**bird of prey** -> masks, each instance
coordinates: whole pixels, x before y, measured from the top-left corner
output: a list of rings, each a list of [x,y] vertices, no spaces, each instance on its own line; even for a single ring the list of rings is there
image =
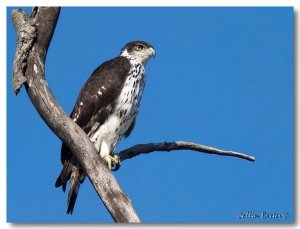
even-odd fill
[[[71,118],[83,129],[95,146],[101,157],[107,162],[109,169],[118,169],[120,165],[119,157],[114,154],[114,150],[121,138],[129,136],[134,127],[140,104],[140,102],[145,84],[145,65],[152,56],[155,56],[155,51],[153,46],[143,41],[134,41],[126,44],[122,49],[119,56],[101,64],[91,75],[81,90],[79,96],[71,114]],[[56,188],[62,186],[64,193],[69,179],[70,183],[67,206],[67,213],[72,215],[80,184],[84,181],[85,175],[78,162],[66,145],[62,143],[61,154],[61,160],[63,168],[55,184]]]

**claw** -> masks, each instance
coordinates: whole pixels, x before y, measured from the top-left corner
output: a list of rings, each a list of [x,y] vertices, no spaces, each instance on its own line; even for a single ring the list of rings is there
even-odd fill
[[[113,168],[112,166],[111,171],[116,171],[120,168],[121,164],[120,157],[118,155],[114,154],[113,154],[112,158],[113,157],[112,163],[113,161]]]
[[[112,153],[112,154],[104,156],[103,158],[107,163],[109,170],[113,171],[117,171],[120,167],[121,163],[120,158],[118,155]]]

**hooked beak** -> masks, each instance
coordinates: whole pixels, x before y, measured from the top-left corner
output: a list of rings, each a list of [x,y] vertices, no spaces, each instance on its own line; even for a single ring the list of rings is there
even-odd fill
[[[156,52],[155,52],[154,48],[151,47],[149,50],[150,52],[150,56],[156,57],[154,56],[156,56]]]

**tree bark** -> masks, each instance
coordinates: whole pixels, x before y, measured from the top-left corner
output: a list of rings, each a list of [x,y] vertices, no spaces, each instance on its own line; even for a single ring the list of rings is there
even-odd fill
[[[60,8],[56,7],[39,7],[34,9],[31,16],[20,10],[16,10],[12,11],[12,17],[18,37],[18,41],[13,70],[13,87],[16,94],[24,82],[29,97],[39,114],[49,127],[67,146],[77,158],[99,196],[108,210],[115,222],[141,222],[129,198],[124,194],[115,178],[97,152],[94,146],[83,130],[69,118],[69,117],[58,104],[48,86],[45,76],[45,60],[48,48],[59,16]]]

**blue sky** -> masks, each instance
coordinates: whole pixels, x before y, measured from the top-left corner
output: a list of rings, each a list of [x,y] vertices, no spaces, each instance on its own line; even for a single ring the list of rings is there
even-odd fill
[[[294,182],[293,128],[294,124],[293,33],[293,8],[97,8],[63,8],[48,53],[46,65],[46,76],[52,91],[61,106],[70,113],[82,85],[94,69],[101,63],[118,55],[124,44],[133,40],[146,40],[156,48],[157,56],[148,63],[146,86],[136,127],[130,137],[119,144],[118,151],[138,143],[184,140],[249,154],[256,157],[255,163],[236,158],[203,154],[189,151],[159,152],[140,156],[124,162],[120,170],[114,173],[124,191],[130,198],[143,222],[292,222],[294,218]],[[71,217],[65,213],[67,195],[53,186],[60,171],[60,141],[42,121],[30,102],[24,90],[16,97],[11,88],[11,71],[7,73],[7,220],[11,222],[113,222],[87,179],[81,187],[75,210]],[[11,22],[8,17],[7,22],[7,70],[11,69],[15,50],[16,38]],[[240,212],[252,212],[259,215],[263,212],[284,214],[288,213],[289,217],[285,219],[237,219]],[[9,17],[11,8],[7,8]]]

